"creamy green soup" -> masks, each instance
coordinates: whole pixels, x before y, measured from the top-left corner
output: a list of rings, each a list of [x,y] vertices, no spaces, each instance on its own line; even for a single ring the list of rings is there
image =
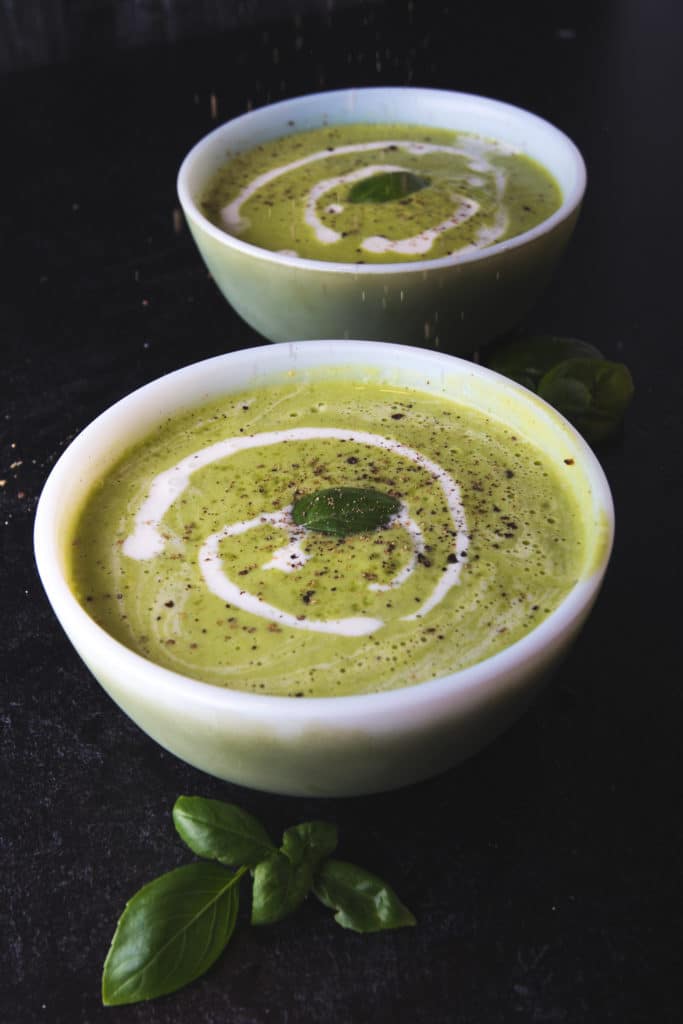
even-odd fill
[[[158,664],[219,686],[289,696],[326,696],[377,691],[414,684],[476,663],[519,639],[546,617],[576,582],[586,557],[581,515],[569,486],[570,468],[558,458],[557,464],[503,424],[444,398],[419,392],[328,377],[256,388],[171,418],[125,455],[93,490],[76,520],[69,548],[71,584],[78,598],[98,624],[123,643]],[[291,505],[303,495],[334,487],[370,489],[398,498],[399,508],[383,526],[344,537],[332,536],[294,524]]]
[[[207,217],[221,229],[259,247],[312,259],[376,263],[432,259],[450,255],[457,258],[524,232],[549,217],[562,203],[560,189],[547,170],[523,154],[502,143],[469,134],[403,124],[345,124],[292,134],[231,156],[214,177],[200,203]]]

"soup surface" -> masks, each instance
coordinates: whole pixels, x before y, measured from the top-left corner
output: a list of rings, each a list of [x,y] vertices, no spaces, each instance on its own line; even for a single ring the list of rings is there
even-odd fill
[[[398,262],[462,256],[527,231],[551,215],[561,205],[561,191],[547,170],[528,157],[499,142],[469,134],[403,124],[345,124],[292,134],[231,156],[214,177],[200,203],[206,215],[216,226],[256,246],[312,259],[362,263]]]
[[[327,696],[377,691],[418,683],[476,663],[519,639],[546,617],[576,582],[586,558],[581,514],[571,491],[573,469],[558,456],[557,463],[500,422],[441,396],[337,376],[331,370],[322,378],[260,386],[170,418],[124,456],[93,489],[75,523],[69,549],[72,588],[90,615],[118,640],[158,664],[220,686],[288,696]],[[339,537],[294,524],[291,505],[303,495],[338,487],[376,491],[398,499],[398,508],[384,525]]]

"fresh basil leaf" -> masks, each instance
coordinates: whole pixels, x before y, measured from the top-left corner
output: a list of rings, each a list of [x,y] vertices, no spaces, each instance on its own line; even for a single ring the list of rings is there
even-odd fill
[[[122,1005],[150,999],[176,991],[205,973],[224,949],[234,930],[238,907],[238,883],[243,871],[234,873],[217,864],[198,862],[168,872],[143,887],[128,902],[118,922],[104,966],[102,981],[102,1000],[105,1005]]]
[[[285,830],[281,849],[257,865],[254,872],[251,924],[268,924],[280,920],[298,907],[308,895],[313,885],[314,874],[323,860],[333,852],[337,844],[337,828],[330,823],[315,821],[300,824]]]
[[[337,827],[327,822],[315,821],[300,824],[286,830],[283,836],[282,850],[294,865],[301,864],[307,862],[314,874],[322,861],[336,849],[338,840]]]
[[[297,908],[310,892],[313,882],[313,871],[310,863],[305,859],[295,864],[287,854],[280,850],[258,864],[254,870],[251,921],[254,925],[270,924],[279,921]]]
[[[602,360],[579,358],[571,358],[558,363],[540,379],[537,394],[555,407],[572,422],[589,442],[597,442],[605,439],[617,429],[633,397],[634,387],[630,372],[624,364]]]
[[[385,493],[370,489],[347,487],[334,487],[314,492],[295,501],[292,508],[292,517],[294,522],[311,530],[339,536],[373,530],[386,524],[400,509],[399,500]]]
[[[246,865],[252,867],[272,853],[275,848],[264,828],[252,815],[233,804],[199,797],[180,796],[173,807],[173,821],[180,836],[193,852],[203,858],[219,861],[230,866]]]
[[[601,352],[593,345],[585,341],[571,337],[563,337],[550,334],[537,334],[535,335],[524,335],[500,342],[484,355],[484,362],[491,369],[518,382],[533,391],[537,391],[540,380],[555,364],[570,358],[602,358]]]
[[[326,906],[335,911],[335,921],[345,928],[364,933],[415,925],[415,918],[390,887],[378,877],[355,865],[334,859],[330,859],[324,862],[314,880],[314,891],[319,900]]]
[[[352,203],[382,203],[403,198],[427,187],[431,180],[408,171],[396,171],[373,174],[355,183],[348,193],[347,200]]]

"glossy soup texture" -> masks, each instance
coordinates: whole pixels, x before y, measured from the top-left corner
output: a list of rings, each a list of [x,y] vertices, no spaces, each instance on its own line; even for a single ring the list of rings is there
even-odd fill
[[[258,387],[169,419],[127,454],[99,481],[76,518],[69,546],[71,584],[90,615],[122,643],[162,666],[219,686],[287,696],[328,696],[379,691],[421,682],[478,662],[516,641],[545,618],[576,582],[586,557],[581,515],[571,491],[571,467],[549,458],[503,424],[437,395],[333,378]],[[339,486],[374,489],[398,497],[401,508],[384,527],[341,538],[295,526],[289,512],[297,496]]]
[[[204,213],[219,228],[258,247],[311,259],[358,263],[406,262],[451,256],[456,259],[522,233],[548,218],[562,204],[561,190],[548,171],[530,158],[502,143],[470,134],[403,124],[346,124],[291,134],[228,157],[200,200]]]

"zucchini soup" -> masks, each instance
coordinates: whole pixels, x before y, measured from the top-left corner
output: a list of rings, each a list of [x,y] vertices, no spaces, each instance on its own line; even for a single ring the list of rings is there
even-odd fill
[[[547,169],[508,144],[467,133],[414,125],[361,123],[335,125],[284,136],[231,155],[207,186],[200,205],[207,218],[220,229],[256,246],[309,259],[357,263],[405,262],[451,256],[456,259],[521,234],[542,222],[562,205],[561,190]]]
[[[74,520],[69,541],[69,584],[88,614],[121,643],[162,666],[224,688],[292,697],[324,697],[392,690],[446,675],[488,658],[526,635],[558,606],[585,570],[587,544],[583,517],[573,490],[573,460],[547,454],[520,430],[444,395],[339,375],[332,369],[306,380],[282,378],[171,416],[118,460],[91,491]]]

